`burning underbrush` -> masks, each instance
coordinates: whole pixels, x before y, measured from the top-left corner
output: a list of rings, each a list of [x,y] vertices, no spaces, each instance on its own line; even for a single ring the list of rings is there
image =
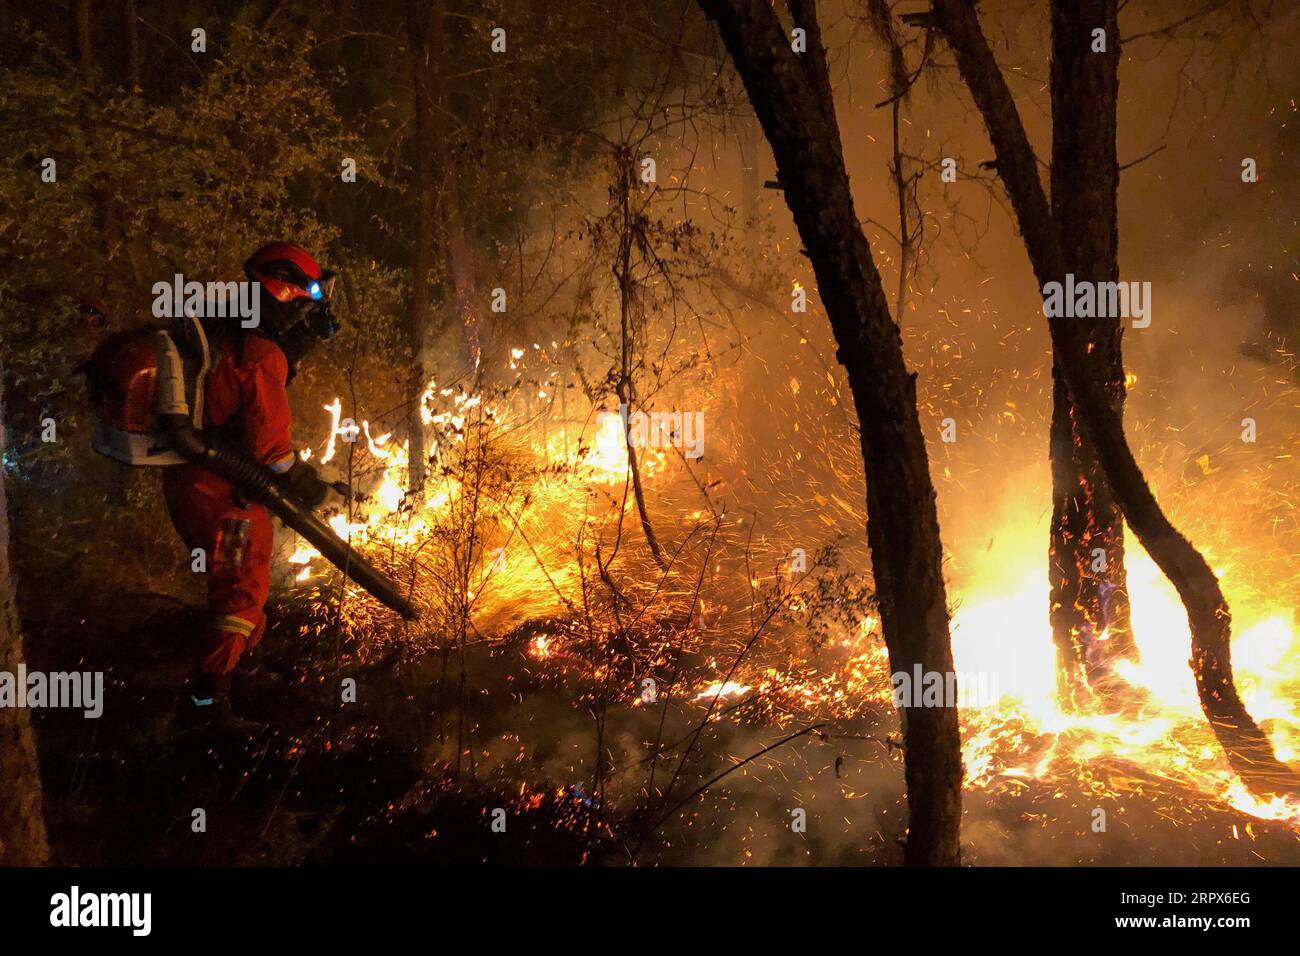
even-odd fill
[[[808,786],[824,798],[881,801],[894,810],[858,836],[889,860],[901,828],[901,765],[888,662],[859,550],[847,557],[837,536],[813,548],[791,548],[792,536],[762,525],[760,514],[727,510],[739,483],[723,464],[708,472],[671,443],[639,449],[628,440],[627,419],[590,405],[580,418],[543,414],[510,389],[492,389],[479,380],[477,390],[429,385],[423,417],[432,462],[422,491],[408,493],[407,448],[392,436],[346,418],[340,401],[328,404],[328,434],[314,452],[358,493],[331,521],[335,529],[406,586],[424,614],[418,625],[399,622],[303,546],[287,542],[289,594],[309,603],[303,631],[340,639],[357,662],[399,655],[422,681],[438,684],[439,742],[427,756],[427,787],[458,786],[467,771],[509,793],[515,810],[539,811],[633,859],[675,815],[706,814],[705,793],[794,787],[805,772],[819,778]],[[1140,659],[1118,672],[1131,690],[1124,705],[1066,711],[1058,704],[1042,550],[1046,529],[1020,519],[1004,522],[979,570],[953,568],[953,645],[958,672],[995,677],[992,699],[964,701],[962,715],[966,784],[976,803],[1069,800],[1079,819],[1025,809],[1026,819],[1086,830],[1090,808],[1133,798],[1180,825],[1235,812],[1300,834],[1300,802],[1253,797],[1231,771],[1200,711],[1190,670],[1186,618],[1172,589],[1135,545],[1128,569]],[[1219,568],[1236,614],[1237,686],[1282,760],[1294,760],[1300,740],[1300,676],[1291,613],[1243,587],[1230,568]],[[654,490],[650,521],[665,547],[661,562],[646,547],[628,453],[639,453],[640,478]],[[481,705],[488,698],[511,709],[509,722]],[[418,814],[428,792],[403,810]],[[674,859],[667,844],[653,858]],[[750,859],[744,838],[735,853]]]

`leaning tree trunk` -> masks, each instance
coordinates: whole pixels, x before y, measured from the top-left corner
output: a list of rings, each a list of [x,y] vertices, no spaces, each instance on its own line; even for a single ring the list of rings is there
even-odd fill
[[[1051,623],[1058,654],[1061,696],[1066,705],[1080,705],[1090,686],[1104,703],[1115,705],[1122,699],[1123,682],[1114,679],[1113,661],[1137,656],[1131,630],[1124,556],[1123,519],[1091,443],[1085,438],[1058,363],[1053,361],[1053,408],[1050,441],[1053,506],[1049,553]],[[1118,166],[1116,144],[1119,51],[1113,41],[1102,54],[1091,52],[1091,29],[1103,27],[1109,39],[1119,36],[1114,0],[1081,0],[1065,17],[1057,4],[1053,9],[1051,88],[1053,127],[1051,175],[1052,216],[1058,227],[1063,269],[1081,281],[1118,282]],[[1088,337],[1090,373],[1103,383],[1113,413],[1122,419],[1125,390],[1120,317],[1099,318]]]
[[[935,496],[916,404],[915,376],[906,369],[899,329],[891,317],[882,283],[858,220],[842,156],[823,49],[811,0],[790,3],[795,22],[807,32],[807,52],[797,56],[767,0],[699,0],[701,7],[716,23],[772,148],[784,194],[810,258],[838,346],[836,357],[845,366],[859,420],[867,486],[867,530],[883,630],[892,671],[953,672]],[[960,862],[961,750],[956,706],[902,709],[905,767],[910,819],[904,859],[914,865],[956,865]]]
[[[49,851],[43,820],[41,787],[37,754],[28,711],[24,708],[0,708],[0,787],[4,788],[0,802],[0,866],[31,866],[48,863]],[[23,661],[23,642],[18,620],[14,587],[9,559],[9,529],[4,484],[0,477],[0,672],[16,674],[19,663]],[[0,458],[4,448],[4,415],[0,401]]]
[[[1300,779],[1273,754],[1271,745],[1245,709],[1233,682],[1230,652],[1230,613],[1217,579],[1200,553],[1177,531],[1157,503],[1127,443],[1122,422],[1088,354],[1088,340],[1100,337],[1095,324],[1074,317],[1048,320],[1054,353],[1085,437],[1092,443],[1106,478],[1131,530],[1178,592],[1187,612],[1192,638],[1192,666],[1203,711],[1233,768],[1256,794],[1300,793]],[[998,172],[1007,188],[1039,286],[1065,277],[1060,240],[1037,169],[1037,162],[1012,97],[981,28],[975,8],[963,0],[934,0],[931,20],[952,47],[960,74],[981,114],[994,147]],[[1075,20],[1064,1],[1054,3],[1053,26],[1058,30]],[[1089,38],[1093,24],[1080,32]]]

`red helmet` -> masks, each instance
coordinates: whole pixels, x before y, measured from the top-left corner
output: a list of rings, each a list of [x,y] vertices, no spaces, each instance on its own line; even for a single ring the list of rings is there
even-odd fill
[[[270,295],[284,304],[298,299],[328,300],[333,282],[333,274],[323,270],[310,253],[296,244],[285,242],[274,242],[263,246],[250,256],[244,266],[248,279],[259,282]]]

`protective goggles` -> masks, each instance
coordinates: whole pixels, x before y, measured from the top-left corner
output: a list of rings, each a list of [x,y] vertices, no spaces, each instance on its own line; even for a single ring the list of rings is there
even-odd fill
[[[327,271],[322,273],[321,279],[308,281],[306,288],[312,300],[328,302],[331,298],[336,277],[334,272]]]

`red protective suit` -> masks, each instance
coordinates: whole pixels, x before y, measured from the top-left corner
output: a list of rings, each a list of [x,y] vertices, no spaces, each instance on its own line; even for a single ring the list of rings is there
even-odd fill
[[[202,548],[207,556],[209,619],[197,649],[200,673],[223,676],[233,670],[241,654],[259,643],[265,627],[264,605],[269,593],[273,532],[270,515],[263,506],[240,501],[231,484],[202,467],[187,464],[164,468],[163,485],[169,516],[189,549]],[[203,428],[280,473],[292,466],[295,458],[290,439],[291,418],[286,389],[289,365],[280,347],[262,336],[251,335],[219,345],[213,366],[206,379]],[[218,537],[242,520],[247,522],[248,537],[241,556],[230,558],[228,548],[218,548]]]

